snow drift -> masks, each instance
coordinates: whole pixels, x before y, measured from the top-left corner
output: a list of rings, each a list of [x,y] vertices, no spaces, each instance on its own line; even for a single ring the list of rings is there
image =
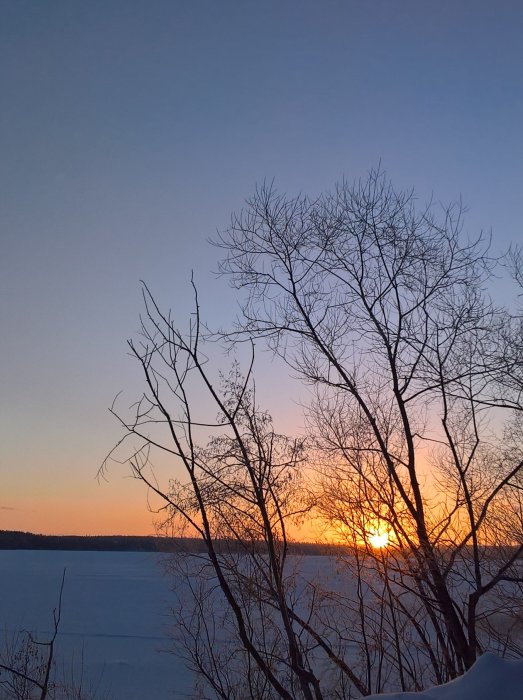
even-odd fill
[[[480,657],[469,671],[462,676],[446,684],[434,687],[418,693],[395,693],[370,696],[367,700],[405,700],[409,698],[423,700],[518,700],[523,697],[523,659],[503,659],[487,652]]]

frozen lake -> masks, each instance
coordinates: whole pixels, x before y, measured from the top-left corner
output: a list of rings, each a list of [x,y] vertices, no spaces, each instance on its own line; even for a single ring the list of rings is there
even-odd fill
[[[168,578],[163,575],[160,554],[123,552],[14,551],[0,551],[0,632],[3,640],[17,630],[26,629],[36,632],[43,640],[52,632],[52,613],[57,604],[63,568],[67,570],[63,597],[62,616],[57,643],[56,662],[68,668],[72,661],[78,675],[83,665],[84,682],[98,688],[97,698],[116,700],[143,700],[147,698],[162,700],[187,698],[192,688],[192,678],[180,659],[165,651],[169,646],[168,628],[171,623],[168,613],[171,597]]]
[[[163,574],[162,558],[170,555],[154,553],[116,552],[0,550],[0,632],[2,642],[21,630],[30,630],[43,642],[49,638],[53,629],[53,609],[57,606],[62,573],[67,569],[62,607],[62,617],[57,642],[55,658],[59,669],[75,668],[76,680],[83,674],[84,686],[97,689],[94,700],[177,700],[191,698],[195,678],[180,659],[166,650],[173,647],[168,633],[174,622],[168,611],[175,602],[170,579]],[[325,558],[306,557],[305,568],[309,575],[316,576],[325,566]],[[329,582],[336,584],[337,575],[330,570]]]
[[[173,621],[168,611],[174,603],[170,580],[163,573],[162,554],[125,552],[0,551],[0,644],[20,630],[31,630],[42,640],[49,639],[53,628],[53,610],[57,604],[63,569],[67,569],[62,608],[62,617],[55,656],[58,670],[74,668],[76,682],[83,675],[83,688],[97,689],[96,694],[86,696],[95,700],[178,700],[192,697],[194,678],[181,659],[168,652],[172,644],[168,633]],[[495,668],[491,679],[493,665],[501,663],[493,657],[484,662],[490,686],[481,678],[479,685],[485,692],[460,693],[477,680],[464,679],[464,685],[451,684],[442,688],[438,700],[481,700],[493,697],[488,688],[495,688],[498,699],[512,700],[520,696],[513,691],[523,683],[523,662],[505,662],[502,670]],[[347,578],[337,570],[334,559],[311,557],[300,560],[300,570],[316,581],[326,576],[333,589],[347,588]]]

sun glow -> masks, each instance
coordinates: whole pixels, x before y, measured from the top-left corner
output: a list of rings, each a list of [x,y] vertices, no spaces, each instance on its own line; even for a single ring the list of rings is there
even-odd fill
[[[386,547],[389,543],[389,533],[386,531],[378,529],[370,529],[368,536],[368,541],[372,547],[378,549]]]

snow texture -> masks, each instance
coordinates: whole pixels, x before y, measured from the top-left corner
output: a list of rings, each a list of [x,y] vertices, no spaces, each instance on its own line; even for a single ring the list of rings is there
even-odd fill
[[[523,660],[503,659],[488,653],[480,657],[469,671],[462,676],[446,684],[429,689],[419,693],[397,693],[369,696],[368,700],[405,700],[409,699],[430,700],[521,700],[523,696]]]
[[[168,578],[164,577],[161,563],[162,555],[148,553],[96,552],[0,551],[0,635],[5,639],[18,630],[30,629],[44,640],[52,631],[52,613],[56,604],[63,568],[67,569],[60,630],[57,649],[57,664],[64,668],[74,667],[77,679],[82,676],[85,685],[99,688],[97,697],[115,700],[178,700],[191,697],[195,678],[179,658],[165,652],[172,644],[169,635],[169,609],[173,599]],[[468,673],[450,683],[418,693],[401,693],[373,696],[382,700],[501,700],[523,700],[523,660],[506,660],[485,653]],[[319,563],[312,557],[305,565],[313,570]]]
[[[193,677],[178,657],[165,652],[172,644],[169,635],[171,594],[168,580],[163,574],[160,555],[151,553],[108,552],[25,551],[0,551],[0,642],[22,629],[34,631],[44,641],[51,634],[53,608],[56,607],[62,573],[66,567],[61,623],[57,643],[57,669],[73,667],[76,681],[82,676],[84,685],[97,689],[96,698],[115,700],[179,700],[191,697]]]

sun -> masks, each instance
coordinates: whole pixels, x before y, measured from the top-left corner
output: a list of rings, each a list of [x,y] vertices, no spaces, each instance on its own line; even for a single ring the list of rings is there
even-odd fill
[[[387,531],[375,529],[371,529],[369,532],[368,539],[369,542],[372,547],[378,549],[386,547],[389,543],[389,534]]]

